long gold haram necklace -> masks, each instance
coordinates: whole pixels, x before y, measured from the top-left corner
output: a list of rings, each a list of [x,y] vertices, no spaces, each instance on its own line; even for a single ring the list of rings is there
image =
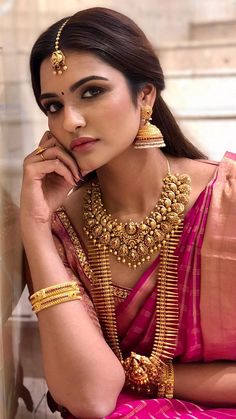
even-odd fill
[[[92,231],[98,226],[102,216],[97,220],[97,214],[104,211],[103,207],[97,212],[98,204],[94,205],[94,196],[90,188],[85,201],[84,217],[86,222],[87,212],[89,212],[89,218],[96,218],[96,223],[90,226],[88,253],[88,258],[93,272],[92,293],[94,303],[104,334],[112,349],[122,364],[126,375],[126,385],[135,390],[149,394],[154,394],[158,391],[158,397],[171,397],[173,383],[167,381],[168,369],[170,369],[176,346],[179,322],[178,307],[178,289],[177,278],[178,256],[174,254],[177,245],[183,228],[182,214],[189,199],[191,179],[188,175],[171,175],[168,165],[168,174],[163,180],[164,185],[160,200],[156,206],[159,212],[168,197],[171,201],[171,207],[168,202],[167,210],[170,214],[175,207],[178,220],[166,234],[160,246],[160,262],[157,281],[156,326],[153,348],[149,358],[132,352],[128,358],[124,359],[120,349],[116,321],[114,297],[112,291],[112,278],[109,260],[109,248],[107,244],[102,245],[99,241],[95,240]],[[179,206],[173,207],[173,204],[182,204]],[[97,185],[93,184],[96,189],[97,198]],[[166,218],[159,221],[166,222]],[[112,217],[108,216],[110,223]],[[159,231],[163,231],[160,225]],[[177,212],[177,208],[182,211]]]

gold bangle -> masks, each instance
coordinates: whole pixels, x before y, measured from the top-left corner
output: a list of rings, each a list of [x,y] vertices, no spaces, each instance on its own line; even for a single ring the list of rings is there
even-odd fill
[[[174,368],[172,362],[170,362],[168,368],[168,379],[166,384],[166,388],[165,397],[169,399],[173,398],[174,392]]]
[[[55,295],[62,292],[62,290],[75,289],[77,289],[78,285],[79,284],[75,281],[66,281],[68,282],[61,283],[41,289],[36,292],[29,297],[29,299],[31,303],[39,300],[39,301],[49,296],[50,295]]]
[[[172,362],[168,362],[167,364],[163,364],[161,369],[160,372],[160,376],[158,377],[157,386],[158,387],[157,396],[159,398],[166,398],[170,399],[173,398],[174,386],[174,370]]]
[[[161,366],[158,376],[157,385],[158,390],[157,395],[158,398],[163,398],[165,397],[166,389],[166,385],[168,377],[168,368],[167,364],[163,363]]]
[[[40,302],[37,302],[32,305],[32,310],[36,313],[37,313],[42,310],[53,306],[64,302],[76,300],[81,300],[82,298],[79,289],[76,291],[72,291],[55,296],[47,298]]]
[[[47,300],[52,297],[62,296],[60,295],[64,293],[72,292],[76,291],[80,289],[78,284],[76,284],[72,287],[62,288],[59,290],[52,291],[47,293],[43,298],[35,298],[31,300],[31,303],[32,305],[39,302],[39,303],[43,301]]]
[[[51,301],[54,301],[60,298],[67,297],[69,297],[77,294],[80,295],[80,291],[79,288],[76,290],[70,290],[62,291],[56,295],[50,295],[46,297],[43,299],[32,302],[32,307],[34,308],[37,304],[37,306],[46,304],[47,303]]]

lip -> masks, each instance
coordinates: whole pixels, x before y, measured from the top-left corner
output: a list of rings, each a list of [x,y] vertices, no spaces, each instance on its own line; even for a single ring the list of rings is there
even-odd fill
[[[70,148],[72,151],[76,148],[81,148],[88,144],[90,144],[98,141],[98,139],[90,137],[80,137],[73,140],[70,145]]]

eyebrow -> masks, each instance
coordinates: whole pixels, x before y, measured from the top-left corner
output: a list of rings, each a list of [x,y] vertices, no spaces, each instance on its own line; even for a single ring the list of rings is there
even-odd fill
[[[104,77],[100,76],[92,75],[79,80],[72,85],[70,86],[69,91],[73,93],[75,90],[87,82],[93,80],[103,80],[108,81],[108,79]],[[55,93],[49,93],[42,93],[39,99],[40,101],[43,99],[54,97],[58,97],[59,96]]]

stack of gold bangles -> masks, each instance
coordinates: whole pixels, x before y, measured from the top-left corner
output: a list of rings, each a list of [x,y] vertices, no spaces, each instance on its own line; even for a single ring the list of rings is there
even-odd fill
[[[30,296],[29,299],[32,305],[32,310],[36,313],[42,310],[61,303],[74,300],[78,300],[82,299],[79,286],[76,281],[69,281],[59,284],[58,284],[39,290]]]
[[[173,398],[174,386],[174,370],[172,362],[171,361],[166,364],[163,365],[162,373],[160,379],[159,381],[158,379],[158,390],[157,397],[160,398],[169,398],[169,399]]]

